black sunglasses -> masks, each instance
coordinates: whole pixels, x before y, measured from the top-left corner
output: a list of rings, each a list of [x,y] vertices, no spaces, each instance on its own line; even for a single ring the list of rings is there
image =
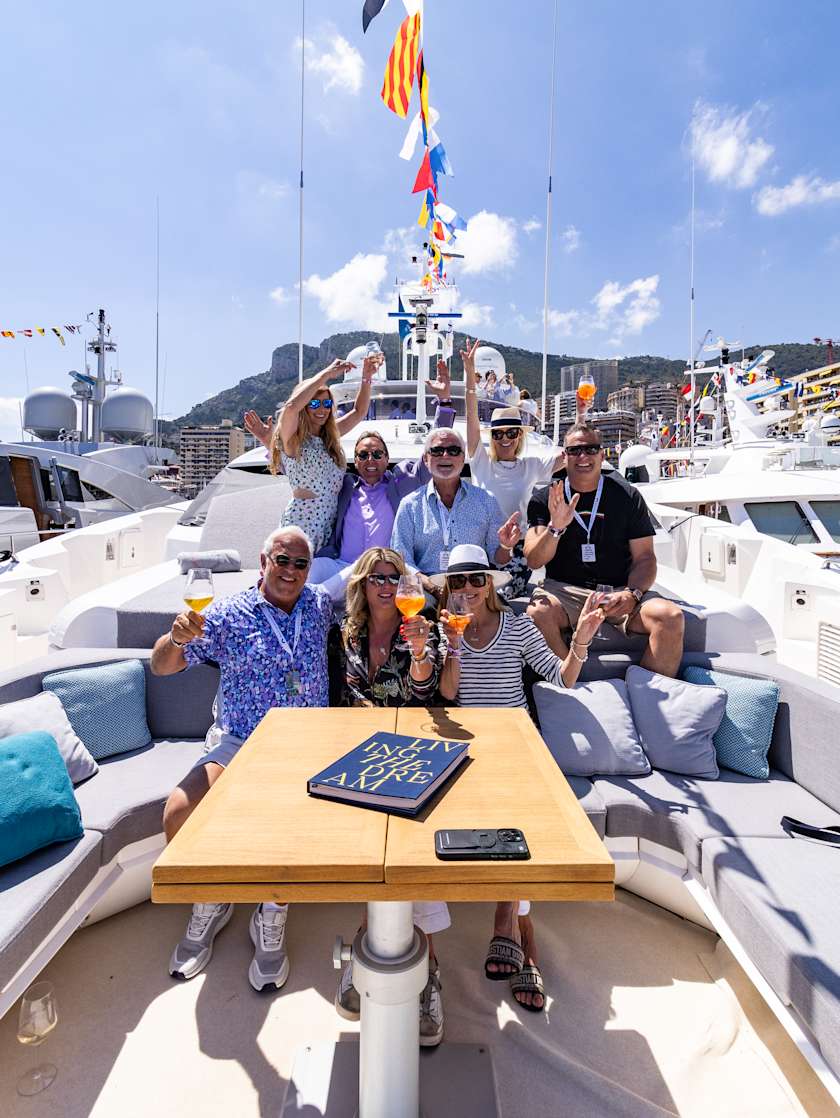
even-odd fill
[[[452,457],[457,457],[463,455],[463,450],[460,446],[453,444],[442,446],[436,446],[429,448],[428,453],[434,457],[441,457],[445,455]]]
[[[362,462],[366,461],[370,458],[379,461],[387,456],[386,452],[380,449],[376,449],[372,451],[365,450],[355,451],[355,457]]]
[[[286,554],[282,553],[276,555],[270,556],[271,561],[278,567],[285,568],[291,566],[296,570],[301,571],[307,569],[310,565],[310,559],[301,557],[293,558]]]
[[[455,590],[462,590],[468,583],[475,588],[485,587],[488,576],[486,572],[479,572],[467,575],[461,574],[456,574],[447,576],[447,582],[450,589]]]
[[[574,457],[579,457],[583,455],[594,456],[602,450],[601,444],[587,444],[583,445],[577,445],[565,448],[566,455]]]
[[[333,405],[333,402],[331,398],[322,399],[318,398],[313,398],[308,402],[308,407],[313,410],[317,410],[322,407],[327,410],[331,409]]]
[[[394,587],[398,586],[401,576],[398,574],[392,574],[372,573],[367,575],[367,582],[371,585],[376,585],[381,587],[387,584]]]
[[[491,432],[491,437],[497,441],[506,438],[511,440],[517,438],[522,431],[522,427],[512,427],[514,428],[494,429]]]

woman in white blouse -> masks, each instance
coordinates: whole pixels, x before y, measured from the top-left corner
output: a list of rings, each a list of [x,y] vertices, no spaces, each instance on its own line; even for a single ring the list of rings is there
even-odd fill
[[[588,656],[588,647],[604,618],[601,593],[590,594],[583,607],[565,656],[555,655],[527,614],[514,615],[503,603],[496,592],[510,576],[491,568],[485,552],[476,545],[457,545],[450,553],[447,571],[431,577],[431,582],[441,589],[440,616],[443,623],[451,620],[447,608],[450,592],[463,592],[471,619],[461,639],[448,624],[440,642],[447,645],[438,688],[445,699],[458,705],[527,707],[523,679],[524,665],[529,664],[538,675],[560,686],[573,687]],[[492,980],[509,980],[514,998],[524,1008],[539,1013],[545,1005],[545,989],[536,958],[535,932],[529,913],[530,903],[499,902],[496,907],[493,936],[485,963],[485,976]]]

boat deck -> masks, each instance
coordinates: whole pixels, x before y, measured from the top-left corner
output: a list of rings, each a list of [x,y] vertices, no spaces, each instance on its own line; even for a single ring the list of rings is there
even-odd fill
[[[447,1040],[492,1045],[502,1118],[557,1118],[558,1114],[603,1118],[645,1118],[656,1115],[782,1118],[840,1113],[716,936],[622,890],[614,904],[539,903],[534,911],[544,975],[551,997],[546,1015],[531,1014],[515,1006],[506,984],[485,981],[481,965],[491,929],[492,905],[452,905],[453,927],[436,938],[444,990]],[[335,934],[352,935],[361,913],[355,906],[293,905],[287,933],[293,972],[282,994],[257,995],[245,977],[252,951],[247,926],[250,910],[242,905],[218,940],[208,971],[188,983],[173,983],[166,971],[169,953],[185,927],[187,908],[144,904],[76,933],[41,975],[56,986],[59,1025],[39,1049],[16,1044],[16,1010],[0,1021],[0,1112],[6,1118],[94,1118],[201,1115],[205,1118],[277,1118],[299,1045],[351,1038],[359,1026],[339,1019],[333,1007],[336,979],[330,956]],[[45,1059],[58,1065],[57,1082],[39,1097],[23,1099],[15,1094],[14,1082],[25,1069]],[[435,1051],[425,1051],[423,1061],[435,1061]]]

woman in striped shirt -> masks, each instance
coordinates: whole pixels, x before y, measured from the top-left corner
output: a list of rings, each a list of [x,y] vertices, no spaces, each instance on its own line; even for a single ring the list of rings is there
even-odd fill
[[[584,605],[565,657],[554,654],[528,615],[515,616],[500,600],[496,591],[510,576],[492,569],[483,550],[473,544],[453,547],[446,572],[432,577],[431,581],[441,588],[440,617],[446,625],[446,652],[439,685],[443,697],[464,706],[527,707],[523,678],[524,666],[527,662],[538,675],[560,686],[573,686],[588,655],[588,647],[604,618],[601,593],[590,594]],[[536,959],[535,935],[527,901],[518,903],[518,930],[515,921],[516,902],[497,903],[493,935],[485,964],[485,975],[492,980],[509,980],[515,1000],[526,1009],[539,1013],[545,1005],[545,989]],[[470,620],[461,640],[452,628],[450,611],[446,608],[452,592],[462,592]]]

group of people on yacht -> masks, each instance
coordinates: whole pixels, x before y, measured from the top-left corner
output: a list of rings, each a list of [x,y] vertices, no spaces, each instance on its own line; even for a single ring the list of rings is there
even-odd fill
[[[355,441],[353,471],[347,469],[339,438],[366,416],[376,359],[366,358],[354,408],[337,420],[328,382],[348,370],[340,360],[296,388],[273,425],[250,412],[245,423],[268,446],[273,471],[283,470],[293,490],[280,525],[263,543],[258,585],[212,604],[203,615],[186,609],[153,647],[152,671],[166,675],[209,661],[221,668],[216,723],[207,751],[167,800],[163,821],[167,839],[172,838],[270,708],[327,706],[337,687],[346,706],[459,705],[526,707],[525,668],[561,687],[575,686],[594,639],[609,627],[614,641],[633,633],[647,636],[643,666],[675,676],[682,654],[683,616],[679,606],[650,592],[656,576],[652,525],[641,495],[615,472],[604,472],[600,434],[580,416],[566,434],[563,448],[526,454],[526,428],[518,408],[499,406],[491,415],[489,448],[481,440],[474,344],[465,348],[466,444],[454,427],[438,424],[428,433],[421,461],[391,465],[383,437],[364,429]],[[509,982],[514,999],[525,1009],[540,1012],[546,997],[528,901],[498,903],[484,969],[487,979]],[[255,989],[283,987],[290,969],[284,940],[288,905],[265,901],[251,914],[250,931],[255,950],[248,977]],[[429,939],[429,978],[420,1000],[420,1044],[438,1045],[444,1029],[442,989],[434,937],[451,924],[445,903],[416,903],[414,920]],[[232,916],[232,904],[197,904],[170,961],[170,974],[185,980],[201,972],[211,957],[214,939]],[[396,603],[399,579],[410,572],[420,576],[428,608],[404,619]],[[340,979],[335,1007],[347,1019],[359,1018],[359,1000],[349,964]],[[438,416],[449,414],[449,370],[442,362],[430,389],[439,397]],[[469,622],[465,629],[448,607],[455,592],[465,598]],[[528,598],[529,577],[541,567],[547,576]],[[471,477],[462,476],[468,458]]]

